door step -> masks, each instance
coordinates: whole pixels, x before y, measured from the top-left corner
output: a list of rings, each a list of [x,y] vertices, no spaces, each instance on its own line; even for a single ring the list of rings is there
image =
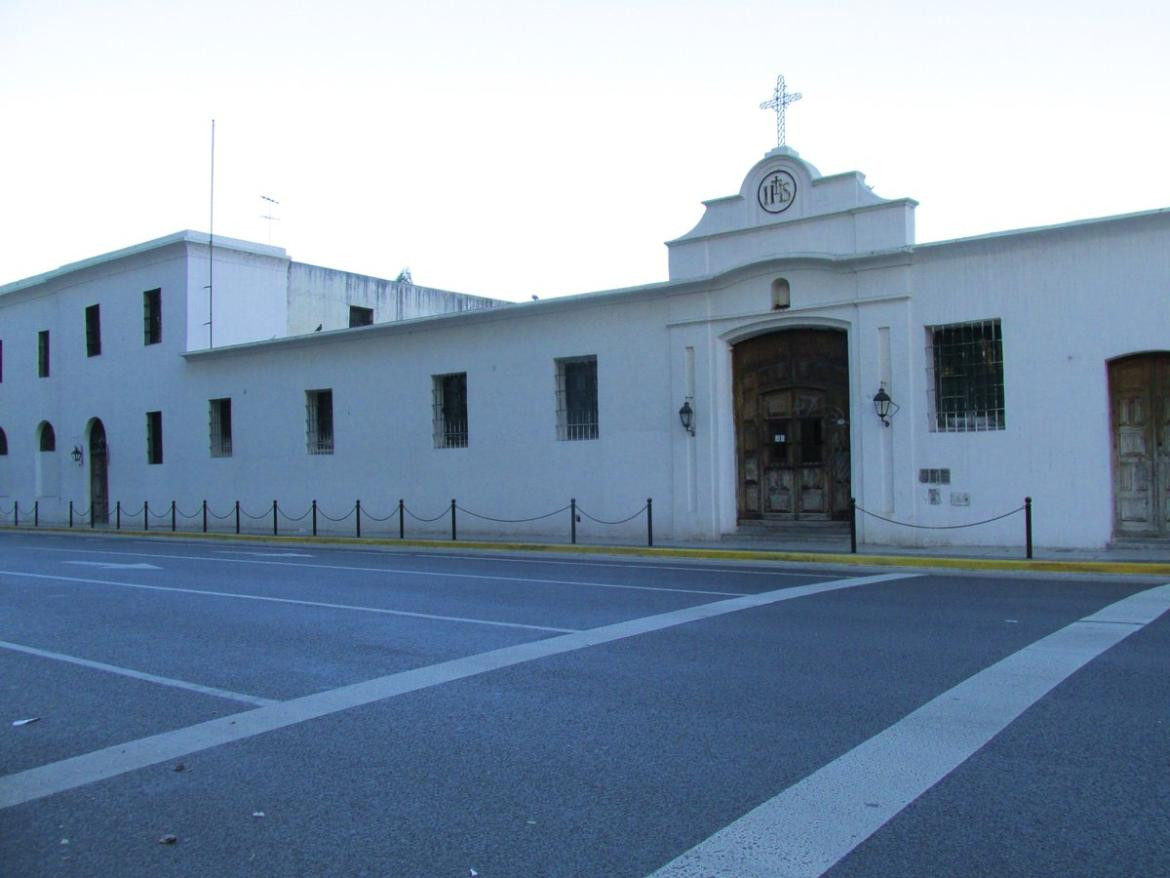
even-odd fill
[[[848,546],[850,537],[849,523],[838,521],[767,521],[750,520],[739,522],[735,532],[723,535],[723,541],[745,541],[789,544],[794,545],[815,544],[823,547],[834,546]]]

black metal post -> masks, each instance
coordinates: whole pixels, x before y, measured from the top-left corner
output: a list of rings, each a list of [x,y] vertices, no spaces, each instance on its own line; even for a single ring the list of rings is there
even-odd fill
[[[172,499],[171,510],[171,518],[172,532],[176,532],[176,501]]]
[[[856,502],[855,498],[850,496],[849,505],[849,509],[850,517],[849,521],[850,539],[850,552],[856,555],[857,551]]]
[[[73,528],[73,517],[74,519],[73,510],[73,502],[71,499],[69,502],[69,528]]]
[[[34,528],[39,527],[39,499],[34,502]]]
[[[235,532],[238,536],[240,533],[240,501],[236,500],[235,503]]]
[[[121,510],[120,499],[116,503],[116,530],[120,530],[121,516]]]
[[[398,502],[399,532],[399,538],[404,540],[404,501],[401,497]]]
[[[203,533],[207,533],[208,527],[208,505],[206,500],[202,500],[202,529]]]
[[[571,516],[571,543],[575,545],[577,540],[576,525],[577,521],[576,504],[575,498],[571,498],[570,506]]]
[[[273,534],[274,536],[278,535],[278,519],[277,521],[278,509],[277,502],[274,498],[273,505]]]
[[[652,498],[647,498],[647,503],[646,507],[647,515],[647,532],[648,546],[653,547],[653,523]]]
[[[361,535],[361,507],[360,498],[355,501],[355,525],[356,537],[360,539]]]
[[[1025,512],[1025,526],[1026,558],[1030,560],[1033,559],[1033,538],[1032,515],[1032,497],[1025,497],[1025,502],[1024,506]]]
[[[318,513],[316,498],[312,502],[312,535],[315,537],[318,533],[317,511]]]
[[[149,512],[148,501],[144,500],[144,531],[149,531]]]
[[[451,537],[452,541],[456,541],[456,501],[453,497],[451,501]]]

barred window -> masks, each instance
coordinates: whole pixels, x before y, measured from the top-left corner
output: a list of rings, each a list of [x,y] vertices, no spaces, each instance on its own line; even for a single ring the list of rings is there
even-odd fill
[[[100,306],[95,304],[85,308],[86,346],[87,358],[101,355]]]
[[[160,343],[162,338],[161,289],[155,289],[143,292],[144,341],[144,345],[150,345]]]
[[[564,441],[597,439],[599,435],[597,395],[597,359],[595,355],[556,359],[557,425],[557,439]]]
[[[308,454],[334,454],[333,404],[332,389],[306,390],[307,438]]]
[[[468,443],[467,380],[466,372],[432,376],[434,447],[441,448],[466,447]]]
[[[50,334],[48,330],[38,331],[38,377],[49,377],[50,373]]]
[[[230,398],[210,399],[210,453],[212,457],[232,457],[232,411]]]
[[[957,432],[1001,430],[1005,428],[1004,385],[1001,324],[999,319],[926,327],[928,350],[931,426],[932,431]]]
[[[148,464],[161,464],[163,460],[162,415],[161,411],[146,412],[147,422],[147,456]]]

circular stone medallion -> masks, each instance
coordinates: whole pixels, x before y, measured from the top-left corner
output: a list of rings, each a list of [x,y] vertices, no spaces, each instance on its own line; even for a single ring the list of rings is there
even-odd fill
[[[797,186],[795,179],[791,174],[783,170],[777,170],[768,174],[761,183],[758,190],[758,202],[763,209],[770,213],[780,213],[788,209],[794,202]]]

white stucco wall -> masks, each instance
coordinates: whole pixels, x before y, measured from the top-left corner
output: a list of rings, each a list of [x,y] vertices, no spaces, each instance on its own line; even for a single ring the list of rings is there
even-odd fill
[[[735,530],[737,483],[731,352],[734,343],[761,333],[811,327],[840,328],[849,341],[851,486],[861,508],[919,529],[861,516],[861,540],[887,544],[1021,545],[1022,515],[970,529],[944,530],[1011,511],[1033,497],[1037,546],[1097,547],[1112,538],[1112,483],[1107,362],[1120,355],[1170,349],[1170,211],[872,253],[856,233],[856,216],[879,209],[904,238],[912,203],[871,203],[856,175],[838,175],[825,189],[843,198],[805,206],[839,214],[814,218],[836,230],[824,238],[842,251],[817,255],[776,223],[703,233],[701,245],[728,269],[648,287],[484,309],[475,300],[290,262],[282,250],[242,242],[216,251],[215,350],[206,350],[206,243],[186,232],[0,288],[0,340],[3,344],[0,420],[10,453],[0,458],[0,514],[40,501],[45,520],[63,520],[69,501],[88,507],[88,467],[68,458],[74,444],[88,451],[87,424],[100,417],[108,433],[110,503],[193,512],[205,498],[221,514],[238,499],[247,511],[267,516],[274,498],[294,517],[319,500],[321,530],[352,532],[353,519],[331,525],[323,516],[347,514],[359,497],[369,515],[386,516],[403,497],[412,511],[437,523],[408,522],[407,534],[445,536],[449,503],[496,518],[523,519],[561,509],[574,497],[589,516],[625,519],[652,497],[659,539],[712,538]],[[936,433],[931,424],[927,326],[1000,319],[1003,333],[1006,429],[973,433]],[[597,356],[600,427],[596,441],[557,441],[555,358]],[[467,372],[469,440],[467,448],[433,448],[432,375]],[[307,454],[305,390],[333,389],[335,450],[331,456]],[[568,512],[549,520],[502,524],[459,514],[459,534],[568,536]],[[208,400],[232,398],[233,455],[210,457]],[[377,325],[287,337],[306,321],[347,323],[350,303],[376,308]],[[143,345],[142,292],[162,289],[163,343]],[[580,538],[645,539],[645,516],[611,528],[582,516]],[[146,411],[163,411],[164,462],[146,463]],[[86,358],[84,309],[101,305],[102,354]],[[882,383],[901,408],[885,428],[873,413],[872,397]],[[37,331],[51,330],[52,375],[36,377]],[[56,430],[57,452],[42,455],[35,445],[41,420]],[[951,484],[931,487],[917,481],[920,468],[948,468]],[[790,285],[790,307],[774,311],[771,290],[779,277]],[[695,436],[683,432],[676,412],[689,397],[695,413]],[[397,525],[366,522],[364,531],[396,532]],[[282,533],[309,528],[281,518]],[[445,316],[402,319],[448,307]],[[952,505],[952,495],[968,495],[969,505]]]
[[[349,307],[355,306],[372,309],[374,324],[499,306],[506,303],[490,298],[463,294],[293,262],[288,265],[287,294],[288,334],[293,335],[313,332],[319,324],[325,331],[349,326]]]

